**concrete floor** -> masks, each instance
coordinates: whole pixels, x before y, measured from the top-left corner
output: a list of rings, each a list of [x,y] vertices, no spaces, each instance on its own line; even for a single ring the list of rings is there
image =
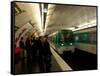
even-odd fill
[[[21,62],[21,61],[17,64],[15,64],[15,74],[27,74],[31,73],[29,74],[34,73],[32,74],[37,73],[41,73],[39,65],[39,63],[36,59],[32,64],[32,61],[30,61],[30,65],[28,67],[27,64],[27,59],[25,57],[24,62]],[[51,65],[50,72],[57,72],[62,71],[58,64],[52,55],[51,60]],[[27,68],[30,67],[30,69]],[[45,72],[44,71],[44,73],[45,73]]]

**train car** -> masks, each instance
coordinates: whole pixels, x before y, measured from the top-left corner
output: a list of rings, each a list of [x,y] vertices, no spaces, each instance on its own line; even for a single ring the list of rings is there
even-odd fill
[[[67,30],[63,30],[59,31],[53,35],[52,40],[52,41],[56,48],[55,48],[62,58],[69,64],[72,69],[73,67],[73,70],[80,70],[91,69],[89,70],[94,69],[98,68],[97,67],[97,48],[96,50],[97,46],[97,27],[90,27],[92,28],[87,28],[75,31]]]
[[[52,40],[52,42],[55,44],[57,51],[59,54],[63,54],[64,51],[69,51],[74,52],[74,35],[72,31],[70,30],[62,30],[57,32],[53,35]]]
[[[91,27],[93,28],[89,28],[76,31],[66,30],[62,30],[55,33],[52,38],[52,42],[54,43],[57,48],[58,52],[61,54],[65,51],[70,51],[74,52],[76,47],[76,49],[79,49],[85,51],[89,53],[96,54],[96,46],[97,42],[96,39],[97,41],[97,36],[96,27]]]
[[[97,33],[96,29],[98,29],[96,27],[93,27],[89,28],[77,31],[74,32],[74,39],[75,43],[76,47],[75,45],[76,48],[84,51],[89,53],[96,54],[96,50],[97,38]]]

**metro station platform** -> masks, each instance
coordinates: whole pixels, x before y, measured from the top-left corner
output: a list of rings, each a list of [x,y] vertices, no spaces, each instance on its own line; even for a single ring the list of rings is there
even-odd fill
[[[70,51],[65,52],[64,51],[62,55],[59,54],[56,50],[55,48],[54,50],[54,45],[53,47],[51,43],[51,53],[52,51],[51,63],[50,72],[48,73],[52,72],[63,72],[70,71],[85,70],[92,70],[97,69],[97,64],[96,55],[92,55],[92,54],[81,51],[82,50],[75,49],[75,53],[71,53]],[[27,69],[28,67],[26,61],[27,59],[25,58],[23,63],[25,64],[21,64],[21,61],[18,65],[17,63],[15,67],[16,71],[15,69],[16,74],[24,74],[31,73],[29,74],[34,73],[45,73],[45,72],[41,72],[40,69],[38,59],[34,60],[33,64],[31,61],[29,67],[31,68]],[[49,72],[46,72],[47,73]]]

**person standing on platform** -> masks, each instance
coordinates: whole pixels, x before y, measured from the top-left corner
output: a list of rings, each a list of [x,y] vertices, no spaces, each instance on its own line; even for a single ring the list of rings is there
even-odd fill
[[[37,41],[38,47],[38,60],[39,64],[40,72],[43,72],[41,73],[45,72],[44,63],[44,56],[43,43],[43,37],[41,35]]]
[[[25,49],[24,40],[22,36],[19,43],[19,45],[21,49],[21,67],[23,73],[24,71],[25,64],[24,57],[24,51]]]
[[[31,73],[32,70],[30,69],[32,68],[31,63],[31,50],[32,52],[31,45],[31,38],[29,36],[26,41],[26,47],[27,59],[27,67],[28,73]]]
[[[37,58],[36,55],[37,57],[37,45],[35,37],[33,37],[32,40],[32,61],[34,64]]]
[[[21,39],[19,43],[19,45],[22,50],[22,56],[24,59],[24,50],[25,48],[23,38],[22,36]]]
[[[51,56],[52,54],[50,49],[50,45],[48,41],[48,37],[47,34],[44,38],[43,46],[44,50],[44,56],[45,68],[45,72],[50,72],[51,64]]]
[[[48,37],[46,35],[45,37],[41,37],[39,43],[38,42],[39,46],[39,60],[40,68],[40,72],[50,72],[51,62],[51,56],[52,54],[50,50],[50,46],[48,41]]]

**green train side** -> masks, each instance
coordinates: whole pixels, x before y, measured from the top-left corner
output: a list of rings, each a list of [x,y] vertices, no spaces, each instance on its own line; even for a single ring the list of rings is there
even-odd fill
[[[93,28],[89,28],[77,31],[74,32],[74,37],[75,41],[74,39],[75,44],[75,48],[79,48],[78,49],[89,53],[96,54],[97,54],[97,27],[91,27]]]
[[[54,36],[53,41],[58,47],[66,46],[70,46],[73,45],[74,41],[74,37],[73,39],[74,36],[72,31],[68,30],[60,30],[62,31],[58,31]]]
[[[77,48],[81,50],[86,51],[90,53],[96,54],[96,50],[97,38],[96,39],[97,35],[96,30],[93,30],[96,28],[91,28],[93,29],[89,29],[89,32],[87,29],[85,30],[74,32],[70,30],[63,30],[59,31],[52,36],[52,41],[55,45],[56,46],[59,53],[61,54],[65,51],[70,51],[75,52],[75,48]]]
[[[72,51],[73,53],[74,49],[74,35],[72,31],[70,30],[62,30],[60,31],[59,31],[52,36],[52,42],[54,43],[59,54],[62,54],[64,50],[65,51]]]

